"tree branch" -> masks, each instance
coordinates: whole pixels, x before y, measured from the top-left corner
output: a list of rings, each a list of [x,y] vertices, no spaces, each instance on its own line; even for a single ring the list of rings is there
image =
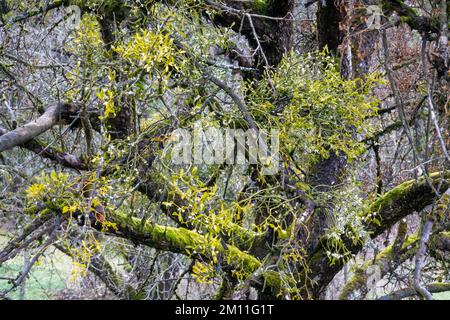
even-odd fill
[[[70,168],[77,170],[83,171],[89,169],[89,164],[84,161],[75,155],[60,151],[45,145],[45,143],[36,139],[32,139],[25,143],[18,146],[31,151],[38,155],[42,157],[53,161],[65,167]],[[8,133],[9,131],[5,129],[0,127],[0,137]]]
[[[49,130],[58,123],[69,123],[78,117],[79,106],[75,104],[61,104],[61,103],[49,107],[39,118],[20,127],[12,131],[6,133],[0,136],[0,153],[26,143],[43,133]]]
[[[274,271],[261,270],[262,264],[258,259],[251,255],[242,251],[235,246],[226,244],[219,239],[200,234],[184,228],[179,228],[154,224],[148,221],[142,222],[142,219],[130,216],[117,212],[108,212],[107,217],[108,222],[113,223],[114,227],[108,228],[108,234],[114,235],[128,240],[160,250],[192,256],[197,256],[208,261],[213,261],[219,256],[228,263],[226,267],[240,272],[244,278],[253,278],[252,276],[256,271],[264,280],[264,284],[259,284],[273,289],[274,292],[279,292],[282,288],[282,276]],[[91,222],[91,226],[99,230],[103,229],[103,224],[98,222],[95,219]],[[33,215],[32,208],[29,213]],[[36,213],[39,209],[35,208]]]
[[[406,288],[394,292],[379,298],[379,300],[400,300],[405,298],[412,297],[417,295],[417,291],[413,288]],[[433,293],[446,292],[450,291],[450,283],[434,283],[430,284],[425,286],[425,287],[428,292]]]
[[[409,25],[411,29],[416,30],[422,33],[430,34],[434,33],[435,34],[439,32],[439,21],[435,21],[430,18],[421,16],[415,10],[404,3],[404,1],[398,0],[383,0],[384,7],[388,13],[395,11],[401,18],[401,21]]]
[[[370,215],[376,215],[380,223],[368,218],[365,224],[365,229],[370,233],[372,238],[375,238],[388,229],[401,219],[412,213],[420,211],[437,200],[438,196],[433,190],[434,187],[430,186],[426,179],[422,176],[417,180],[406,181],[380,197],[370,206],[365,214],[366,218]],[[313,296],[318,297],[334,277],[344,266],[344,261],[339,261],[331,265],[327,254],[326,239],[323,239],[308,261],[311,274],[317,275],[316,279],[316,284],[313,289]],[[429,179],[437,186],[439,192],[444,193],[450,186],[450,171],[438,172],[429,175]],[[346,239],[346,245],[348,250],[354,254],[358,253],[363,247],[361,243]]]
[[[417,252],[415,260],[414,281],[414,288],[420,295],[428,300],[433,300],[433,296],[431,294],[426,288],[426,287],[421,284],[422,278],[422,270],[424,266],[425,260],[425,256],[427,249],[427,244],[429,240],[432,230],[434,222],[433,220],[427,219],[424,224],[420,241],[419,248]]]

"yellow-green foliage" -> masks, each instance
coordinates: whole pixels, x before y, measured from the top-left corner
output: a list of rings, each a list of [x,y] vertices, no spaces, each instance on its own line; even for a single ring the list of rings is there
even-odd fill
[[[211,284],[213,283],[213,279],[218,276],[217,272],[215,272],[214,267],[211,263],[198,262],[198,260],[193,267],[192,270],[192,274],[194,278],[195,278],[197,282]]]
[[[114,118],[119,110],[118,107],[115,102],[115,98],[116,96],[114,92],[108,88],[101,88],[97,93],[96,91],[96,95],[102,102],[103,100],[104,110],[103,117],[107,119],[108,118]]]
[[[69,182],[69,175],[61,172],[53,171],[49,174],[42,173],[39,177],[36,178],[36,182],[27,188],[25,192],[29,205],[46,203],[51,208],[59,209],[61,204],[65,204],[68,199],[72,199],[73,197],[71,186]]]
[[[175,62],[175,58],[180,52],[174,47],[173,42],[169,34],[165,34],[162,32],[154,32],[147,30],[143,30],[143,31],[136,33],[131,41],[126,44],[122,44],[115,47],[115,51],[121,55],[124,58],[134,62],[145,69],[150,74],[157,74],[158,71],[162,77],[170,76],[172,68],[179,69],[179,64]]]
[[[164,202],[166,209],[182,223],[187,224],[196,232],[206,236],[210,241],[210,262],[197,265],[194,271],[196,279],[201,282],[211,283],[212,279],[217,276],[216,266],[220,261],[217,255],[218,251],[214,249],[214,242],[218,247],[222,237],[228,239],[227,243],[231,246],[236,245],[242,250],[250,249],[255,242],[269,228],[275,231],[283,242],[284,248],[281,258],[276,264],[282,270],[284,266],[294,264],[303,266],[307,270],[304,249],[298,247],[295,237],[284,230],[281,217],[288,212],[294,213],[293,208],[289,207],[288,202],[270,191],[266,193],[251,196],[240,201],[226,201],[221,198],[217,185],[209,186],[201,180],[198,167],[194,167],[189,170],[182,169],[172,175],[168,184],[170,188],[168,201]],[[290,273],[286,273],[276,281],[283,281],[283,292],[296,297],[302,285],[297,286]],[[244,280],[249,276],[248,269],[241,267],[232,270],[233,274],[237,279]],[[255,225],[253,218],[258,210],[267,210],[268,214],[267,218]],[[206,248],[196,247],[195,251],[202,254]],[[275,197],[278,204],[276,205],[268,200]],[[253,202],[258,204],[259,209],[255,209]],[[267,281],[275,280],[271,278]]]
[[[104,113],[104,118],[112,117],[117,113],[118,109],[114,102],[116,95],[113,84],[115,81],[115,71],[109,67],[108,59],[109,59],[108,53],[105,49],[97,16],[93,14],[84,14],[80,23],[75,30],[73,40],[67,44],[65,49],[72,53],[79,58],[76,65],[65,74],[70,83],[70,87],[65,94],[67,101],[80,101],[87,100],[95,94],[101,101],[105,107]],[[109,79],[106,83],[104,79]],[[102,84],[101,88],[98,84]]]
[[[239,228],[229,228],[228,226],[240,220],[249,213],[251,207],[237,202],[228,203],[220,200],[220,194],[218,194],[218,186],[216,185],[209,187],[199,178],[198,167],[193,167],[190,171],[186,172],[183,168],[177,174],[173,174],[169,183],[171,188],[169,194],[169,201],[163,203],[181,223],[188,223],[193,226],[200,232],[207,233],[213,237],[219,237],[225,229],[228,237],[232,238],[232,232],[239,232]]]
[[[102,247],[100,243],[92,233],[87,233],[87,239],[81,241],[80,245],[75,247],[68,245],[67,248],[72,259],[73,264],[72,269],[71,279],[74,283],[79,277],[85,277],[87,274],[87,269],[90,263],[92,258],[97,254],[101,252]]]
[[[358,136],[370,133],[372,129],[370,124],[366,119],[374,115],[379,101],[370,94],[376,83],[381,81],[377,74],[366,76],[363,80],[359,79],[346,80],[341,77],[337,61],[325,51],[318,53],[312,53],[302,56],[296,53],[292,53],[286,56],[277,70],[267,73],[266,79],[258,83],[256,87],[250,86],[246,93],[251,97],[253,112],[261,124],[261,128],[279,128],[281,135],[281,145],[286,153],[295,155],[299,163],[311,163],[320,158],[327,158],[331,152],[341,152],[347,155],[350,160],[354,160],[365,150],[363,144],[359,143]]]
[[[82,18],[79,25],[78,25],[76,30],[74,39],[74,43],[79,46],[78,49],[82,49],[92,48],[100,49],[103,44],[102,36],[100,30],[100,26],[96,16],[92,14],[85,14]]]
[[[84,177],[72,178],[68,174],[60,172],[52,171],[50,174],[42,173],[42,175],[36,178],[36,182],[28,187],[25,192],[27,200],[27,207],[31,208],[46,207],[45,213],[53,210],[56,213],[62,213],[65,217],[69,218],[75,213],[91,212],[95,213],[98,208],[102,207],[104,212],[101,214],[107,215],[107,209],[105,197],[109,194],[111,188],[106,178],[95,179],[95,175],[89,175]],[[104,219],[102,229],[114,228],[116,227]],[[94,193],[89,192],[90,188],[96,188]],[[28,210],[33,214],[37,210]]]

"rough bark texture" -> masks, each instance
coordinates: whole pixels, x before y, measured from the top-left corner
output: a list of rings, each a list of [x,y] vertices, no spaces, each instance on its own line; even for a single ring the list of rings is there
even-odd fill
[[[237,32],[239,32],[247,38],[254,50],[258,48],[258,58],[254,65],[260,68],[277,66],[281,60],[284,54],[290,50],[292,46],[292,39],[293,27],[291,13],[294,6],[294,0],[281,0],[279,1],[267,1],[267,4],[263,6],[253,5],[248,6],[245,2],[233,1],[229,1],[228,5],[238,11],[234,11],[221,7],[222,13],[215,17],[214,21],[222,26],[231,27]],[[287,19],[272,19],[259,16],[259,14],[270,17]],[[243,66],[249,66],[250,62],[246,61]],[[265,1],[259,1],[255,3],[261,3]],[[246,14],[242,12],[248,12],[251,14]]]
[[[326,47],[333,53],[335,54],[338,52],[338,48],[341,43],[342,39],[342,35],[340,31],[340,23],[342,20],[342,16],[336,0],[332,0],[330,1],[326,1],[325,7],[320,0],[319,3],[319,8],[317,14],[318,36],[319,49],[322,49]]]
[[[415,212],[419,212],[436,200],[437,196],[429,185],[423,176],[417,181],[413,180],[405,182],[390,191],[386,193],[373,203],[366,214],[376,213],[380,223],[368,222],[365,229],[370,232],[372,239],[376,237],[406,216]],[[309,264],[311,267],[311,274],[316,275],[315,282],[312,293],[314,297],[319,298],[335,275],[340,271],[344,264],[343,261],[331,265],[328,257],[326,253],[326,246],[322,244],[317,247],[309,260]],[[442,194],[450,187],[450,172],[443,173],[436,173],[429,176]],[[348,240],[346,244],[348,250],[355,254],[362,249],[362,245]]]
[[[69,124],[76,121],[79,110],[79,106],[75,104],[55,104],[57,105],[50,106],[41,117],[14,130],[6,133],[0,136],[0,153],[11,148],[24,144],[52,128],[54,126],[59,123],[64,124]]]

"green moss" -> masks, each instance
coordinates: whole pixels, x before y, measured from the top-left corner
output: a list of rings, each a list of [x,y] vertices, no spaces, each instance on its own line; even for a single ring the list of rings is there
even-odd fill
[[[227,292],[228,290],[228,284],[226,280],[224,279],[221,284],[218,291],[217,292],[212,300],[223,300],[223,298]]]
[[[399,185],[393,189],[388,192],[384,194],[373,203],[369,208],[368,214],[375,212],[379,212],[381,208],[384,208],[390,206],[393,202],[395,200],[405,195],[415,183],[415,180],[411,180],[403,183]]]
[[[402,247],[402,248],[406,248],[412,245],[418,241],[419,241],[420,238],[418,233],[415,233],[407,238],[404,243]]]
[[[168,250],[189,255],[194,254],[198,254],[204,257],[210,261],[219,253],[222,255],[224,260],[244,279],[254,274],[261,266],[261,262],[256,258],[232,245],[227,245],[225,248],[220,240],[216,239],[212,239],[205,236],[184,228],[179,228],[157,225],[153,225],[149,222],[146,222],[143,227],[140,219],[132,217],[131,218],[123,214],[116,213],[110,216],[110,219],[117,224],[119,234],[122,232],[133,238],[138,238],[143,243],[155,248],[163,250]],[[270,288],[275,292],[279,292],[285,285],[295,286],[295,280],[288,278],[282,278],[278,272],[270,270],[264,272],[265,285]]]
[[[268,10],[270,6],[270,0],[254,0],[253,6],[255,11],[262,14],[267,13]]]
[[[143,300],[146,298],[147,294],[144,292],[136,292],[131,286],[127,286],[127,288],[126,290],[128,295],[128,299],[131,300]]]
[[[442,232],[439,234],[440,236],[445,238],[450,239],[450,231],[445,231],[443,232]]]
[[[401,261],[413,251],[415,251],[415,246],[414,246],[418,241],[420,239],[419,235],[416,233],[406,238],[402,245],[402,247],[398,250],[403,253],[403,257],[399,257]],[[379,253],[375,259],[376,264],[377,262],[385,260],[385,261],[389,261],[392,259],[393,255],[393,250],[394,246],[391,244]]]
[[[263,273],[263,277],[265,281],[265,285],[268,287],[272,288],[273,292],[275,296],[285,291],[289,291],[289,288],[295,288],[296,286],[296,282],[293,277],[287,275],[283,276],[279,273],[273,270],[268,270]]]
[[[272,287],[280,288],[282,286],[282,282],[280,277],[278,273],[274,271],[270,270],[263,272],[263,277],[267,283],[271,284],[271,288]]]
[[[350,281],[346,284],[339,297],[339,300],[344,300],[351,299],[352,295],[356,294],[359,289],[366,287],[368,278],[364,268],[364,270],[361,270],[361,269],[356,272]]]
[[[30,205],[32,206],[26,207],[24,209],[24,213],[28,215],[35,215],[39,213],[41,215],[39,216],[44,216],[52,214],[52,210],[49,208],[45,208],[41,210],[38,209],[40,208],[36,205]]]
[[[229,245],[225,248],[218,239],[212,239],[188,229],[157,225],[152,225],[149,221],[142,225],[140,219],[133,217],[129,217],[123,214],[115,213],[110,216],[110,219],[117,224],[119,232],[127,234],[133,238],[139,238],[143,243],[155,248],[163,250],[168,250],[189,255],[194,254],[199,254],[211,260],[217,253],[221,253],[228,262],[237,270],[242,271],[246,277],[254,272],[261,266],[261,262],[254,257],[240,250],[236,246]]]
[[[379,221],[369,220],[366,226],[368,230],[378,228],[374,225],[383,223],[382,219],[390,219],[392,223],[398,221],[398,216],[407,214],[403,212],[411,207],[412,203],[414,203],[420,208],[423,203],[418,202],[418,199],[422,197],[426,197],[423,190],[425,187],[430,189],[429,193],[431,198],[434,193],[428,185],[428,180],[435,185],[439,185],[442,191],[450,186],[450,171],[444,172],[436,172],[429,175],[428,179],[423,176],[416,180],[411,180],[404,182],[383,195],[370,205],[365,213],[366,217],[370,215],[381,213],[375,218]]]
[[[260,232],[255,232],[248,230],[237,224],[229,222],[231,223],[227,223],[225,232],[231,234],[231,239],[233,244],[240,248],[247,248],[245,249],[251,248],[254,243],[261,239],[265,238],[265,234]]]
[[[308,265],[313,266],[319,266],[323,264],[325,260],[325,258],[328,262],[328,257],[326,253],[326,250],[319,250],[312,254],[312,255],[308,261]]]
[[[364,262],[355,272],[351,279],[344,287],[340,294],[339,299],[343,300],[352,298],[356,294],[358,290],[364,292],[368,289],[367,286],[368,276],[367,274],[369,267],[376,265],[379,267],[382,273],[387,271],[390,266],[389,262],[392,261],[393,255],[393,245],[389,245],[376,256],[375,259],[369,262]],[[399,261],[404,261],[416,252],[416,247],[414,244],[418,243],[420,236],[416,233],[406,238],[402,245],[401,249],[399,251],[403,253],[398,258]]]
[[[404,1],[395,1],[395,5],[392,4],[392,1],[383,1],[383,7],[385,10],[392,11],[396,9],[394,8],[401,8],[401,11],[405,13],[410,15],[417,16],[419,15],[418,11],[414,8],[412,8],[404,3]]]
[[[36,214],[38,211],[38,206],[36,205],[32,205],[28,207],[25,207],[24,210],[25,214],[30,215]]]
[[[400,22],[403,23],[408,23],[412,22],[412,18],[409,16],[400,16]]]

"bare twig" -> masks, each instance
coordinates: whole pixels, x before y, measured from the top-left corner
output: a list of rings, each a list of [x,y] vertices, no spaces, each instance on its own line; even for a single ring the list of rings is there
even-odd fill
[[[418,251],[416,255],[415,261],[414,282],[414,288],[417,293],[428,300],[433,300],[432,294],[428,291],[426,287],[421,284],[422,278],[422,270],[424,266],[425,260],[425,256],[427,248],[427,244],[429,240],[432,230],[434,222],[433,220],[427,219],[424,224],[421,237]]]

